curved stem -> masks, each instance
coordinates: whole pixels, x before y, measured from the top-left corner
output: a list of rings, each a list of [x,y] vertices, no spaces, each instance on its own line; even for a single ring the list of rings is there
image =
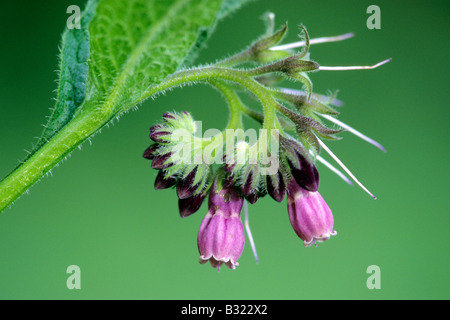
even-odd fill
[[[237,129],[243,127],[242,122],[242,110],[244,107],[241,101],[235,91],[230,89],[224,84],[219,81],[210,81],[211,86],[212,85],[220,91],[226,100],[230,110],[230,117],[229,122],[226,129]]]
[[[149,88],[139,100],[143,100],[153,96],[156,94],[172,88],[180,86],[187,82],[192,83],[203,81],[209,82],[219,80],[231,81],[240,84],[256,96],[260,101],[264,109],[264,118],[263,129],[282,129],[277,117],[276,114],[277,103],[264,87],[251,77],[244,71],[215,67],[207,67],[203,68],[184,70],[176,73],[170,76],[160,84]]]
[[[79,116],[75,118],[69,123],[56,135],[39,149],[36,153],[19,166],[0,182],[0,212],[10,205],[35,183],[39,180],[64,158],[68,156],[70,152],[87,139],[100,128],[101,128],[107,119],[102,119],[101,115],[90,112]]]
[[[0,212],[11,204],[62,160],[69,155],[71,151],[81,144],[111,120],[110,114],[94,108],[86,112],[79,113],[59,132],[35,153],[0,182]],[[135,105],[147,98],[164,91],[187,83],[206,82],[217,80],[223,80],[235,82],[245,87],[255,95],[261,102],[264,108],[264,128],[280,128],[275,109],[276,101],[268,94],[266,89],[255,80],[238,70],[211,67],[181,71],[169,77],[162,83],[151,87],[138,99],[132,104]],[[235,111],[230,126],[236,126],[240,120]]]

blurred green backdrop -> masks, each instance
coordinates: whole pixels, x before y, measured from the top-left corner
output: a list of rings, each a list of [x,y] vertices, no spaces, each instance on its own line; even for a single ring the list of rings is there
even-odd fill
[[[311,57],[323,65],[366,65],[392,57],[393,62],[374,71],[322,72],[311,75],[317,93],[340,89],[339,97],[346,103],[339,118],[384,144],[386,154],[345,132],[343,141],[327,144],[379,198],[375,202],[359,188],[348,186],[321,165],[321,192],[333,211],[337,236],[315,248],[304,248],[290,226],[285,203],[279,204],[266,197],[250,207],[250,221],[260,260],[256,265],[248,243],[235,271],[224,268],[218,273],[208,265],[199,265],[196,243],[197,231],[207,207],[187,219],[179,219],[175,191],[153,191],[155,172],[141,155],[149,143],[148,129],[167,110],[189,110],[208,127],[223,128],[227,117],[226,106],[216,92],[204,86],[179,89],[143,105],[138,112],[131,112],[94,138],[92,146],[86,143],[48,177],[43,179],[0,216],[0,298],[7,299],[354,299],[450,299],[449,280],[448,129],[449,109],[445,100],[448,91],[449,1],[283,0],[261,0],[250,4],[220,23],[196,63],[206,63],[238,51],[263,32],[262,14],[269,10],[276,13],[277,25],[289,20],[290,32],[287,41],[295,41],[299,23],[305,24],[312,38],[354,32],[356,38],[338,43],[312,46]],[[5,2],[0,13],[0,177],[6,175],[18,162],[40,134],[54,96],[59,40],[67,19],[66,8],[73,3],[84,7],[84,1],[47,1]],[[381,7],[381,30],[368,30],[366,9],[371,3]],[[74,264],[81,267],[81,290],[68,290],[66,268]],[[381,290],[368,290],[366,268],[377,264],[381,269]]]

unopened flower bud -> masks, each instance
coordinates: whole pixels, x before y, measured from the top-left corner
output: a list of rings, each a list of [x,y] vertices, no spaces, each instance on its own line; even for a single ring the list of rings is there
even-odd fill
[[[247,200],[252,204],[256,203],[260,196],[258,188],[259,176],[258,170],[256,166],[251,167],[250,165],[247,170],[248,170],[247,179],[246,177],[245,182],[241,187],[241,189],[242,193]]]
[[[319,69],[319,64],[313,61],[305,60],[304,60],[297,55],[297,56],[293,55],[295,56],[291,56],[280,62],[280,71],[281,71],[292,77],[296,77],[297,74],[304,72],[308,72],[313,71]]]
[[[169,152],[164,154],[155,156],[152,162],[152,168],[155,169],[165,169],[173,165],[174,164],[169,161],[168,161],[172,155],[173,154]]]
[[[155,152],[159,146],[157,144],[153,144],[146,149],[143,154],[143,157],[149,160],[153,160],[155,156]]]
[[[163,114],[163,119],[166,121],[168,121],[176,119],[176,117],[173,113],[169,112],[167,112]]]
[[[165,177],[165,175],[163,171],[159,171],[155,179],[154,187],[156,190],[160,190],[169,188],[175,185],[177,180],[173,177]]]
[[[155,131],[150,133],[150,137],[154,142],[163,143],[168,143],[168,141],[167,137],[169,137],[171,133],[166,131]]]
[[[195,177],[197,172],[197,168],[195,168],[183,179],[177,184],[177,194],[179,198],[180,199],[184,199],[189,197],[193,195],[197,189],[198,186],[194,184]]]
[[[245,199],[249,201],[250,204],[254,204],[258,201],[259,197],[259,195],[255,193],[252,193],[250,194],[246,196],[245,195]]]
[[[300,186],[309,191],[317,191],[319,186],[319,175],[318,171],[316,167],[312,162],[308,156],[307,158],[307,153],[303,146],[297,141],[292,139],[283,138],[280,140],[292,175]]]
[[[290,162],[291,171],[292,175],[295,179],[298,184],[305,189],[313,192],[318,190],[319,184],[319,174],[317,169],[315,165],[311,163],[307,160],[299,153],[298,156],[300,166],[301,167],[297,168]]]
[[[286,192],[285,185],[283,180],[283,176],[279,170],[276,174],[272,175],[267,175],[266,178],[266,186],[268,194],[275,200],[278,202],[282,202],[284,198]]]
[[[184,218],[191,215],[199,210],[206,196],[207,195],[202,193],[184,199],[180,199],[178,200],[179,212],[181,217]]]

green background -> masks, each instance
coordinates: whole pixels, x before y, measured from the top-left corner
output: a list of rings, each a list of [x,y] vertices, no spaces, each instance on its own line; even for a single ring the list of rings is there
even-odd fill
[[[385,154],[348,133],[343,133],[344,140],[327,144],[378,198],[375,202],[359,188],[348,186],[326,168],[319,165],[321,176],[320,191],[333,211],[338,235],[317,247],[304,248],[290,226],[285,201],[280,204],[267,197],[250,206],[250,221],[260,260],[256,265],[248,243],[235,271],[224,268],[218,273],[208,265],[199,265],[196,241],[198,228],[207,208],[186,219],[179,219],[176,194],[173,190],[154,191],[153,182],[156,173],[141,155],[149,143],[148,129],[167,110],[189,110],[207,128],[223,128],[228,116],[226,106],[215,91],[203,86],[179,89],[141,106],[139,111],[127,114],[79,150],[74,151],[71,157],[0,215],[0,299],[345,299],[450,299],[449,281],[448,130],[449,109],[446,100],[448,93],[449,1],[362,1],[262,0],[250,4],[218,25],[196,63],[206,63],[238,51],[263,32],[263,24],[259,17],[268,10],[275,12],[277,25],[289,20],[290,32],[286,41],[297,41],[298,25],[304,23],[312,38],[354,32],[357,37],[340,43],[316,45],[311,48],[311,57],[323,65],[367,65],[392,57],[392,62],[374,71],[320,72],[311,76],[317,93],[340,89],[339,98],[346,102],[339,118],[381,142],[388,149]],[[67,16],[66,9],[69,4],[84,6],[84,1],[47,1],[5,2],[0,13],[0,175],[5,176],[18,162],[40,134],[55,95],[58,46]],[[381,30],[368,30],[366,9],[371,3],[381,7]],[[81,267],[81,290],[68,290],[66,268],[73,264]],[[381,269],[381,290],[368,290],[366,268],[377,264]]]

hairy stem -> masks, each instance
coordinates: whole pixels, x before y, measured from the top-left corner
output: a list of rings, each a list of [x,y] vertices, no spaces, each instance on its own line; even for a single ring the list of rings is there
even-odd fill
[[[0,182],[0,212],[11,204],[69,154],[74,149],[90,137],[112,119],[113,109],[106,113],[104,108],[94,108],[84,112],[78,113],[63,129],[40,148],[37,152],[18,167]],[[135,101],[134,105],[163,91],[188,83],[202,82],[226,81],[230,81],[241,85],[254,94],[261,102],[264,108],[264,120],[263,127],[267,129],[281,129],[276,113],[277,102],[271,96],[266,89],[255,80],[241,71],[223,68],[209,67],[181,71],[168,77],[165,81],[149,88],[139,100]],[[239,125],[241,111],[235,110],[230,125],[235,126]],[[235,99],[227,91],[228,99]],[[127,111],[125,107],[122,111]]]
[[[69,154],[74,149],[99,129],[103,126],[105,120],[95,115],[89,113],[75,118],[69,123],[57,134],[45,144],[35,153],[0,182],[0,212],[2,211],[18,198],[35,183],[40,179]]]
[[[225,84],[218,81],[211,81],[210,83],[219,90],[226,100],[230,110],[230,117],[229,122],[226,129],[237,129],[243,127],[242,122],[242,110],[244,107],[241,101],[235,91],[231,89]]]
[[[155,95],[156,94],[172,88],[181,86],[188,82],[192,83],[199,82],[207,82],[219,80],[224,80],[236,83],[244,87],[258,98],[263,106],[264,110],[264,121],[263,128],[268,129],[281,129],[276,113],[277,103],[271,95],[269,91],[244,71],[215,67],[207,67],[205,68],[200,68],[180,71],[170,76],[160,84],[149,88],[140,99],[143,100]]]

